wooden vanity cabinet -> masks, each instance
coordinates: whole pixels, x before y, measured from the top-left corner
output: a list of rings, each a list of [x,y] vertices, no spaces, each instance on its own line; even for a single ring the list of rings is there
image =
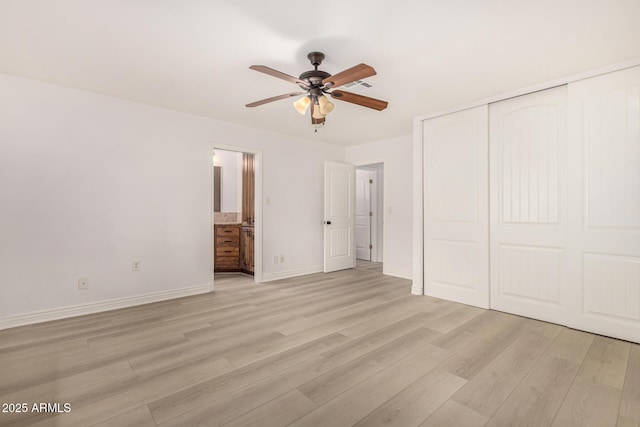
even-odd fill
[[[241,248],[241,256],[240,263],[241,271],[247,274],[254,275],[254,226],[248,227],[243,226],[241,230],[240,242]]]
[[[241,226],[238,224],[214,224],[215,238],[215,254],[214,259],[215,271],[239,271],[240,267],[240,232]]]

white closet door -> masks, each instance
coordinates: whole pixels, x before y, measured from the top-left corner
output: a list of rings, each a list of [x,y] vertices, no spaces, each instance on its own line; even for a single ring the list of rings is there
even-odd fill
[[[566,209],[566,85],[490,104],[490,196],[491,308],[555,323],[565,323],[567,312],[567,261],[566,246],[567,232]]]
[[[424,182],[424,264],[425,294],[488,309],[489,300],[488,209],[488,106],[482,106],[427,120],[423,124]]]
[[[569,254],[572,300],[572,314],[569,326],[640,343],[640,66],[569,84]]]

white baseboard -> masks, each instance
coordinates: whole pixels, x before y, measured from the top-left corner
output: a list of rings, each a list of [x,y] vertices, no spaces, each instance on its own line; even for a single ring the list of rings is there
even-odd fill
[[[420,295],[420,296],[424,295],[424,294],[423,290],[421,286],[420,287],[416,286],[412,286],[411,291],[412,295]]]
[[[24,314],[16,315],[0,318],[0,330],[21,326],[78,316],[123,308],[151,303],[210,292],[210,283],[206,284],[143,295],[120,298],[110,300],[46,310]]]
[[[392,268],[388,268],[387,266],[383,264],[383,274],[396,277],[412,280],[412,273],[410,272],[402,271],[400,270],[396,270]]]
[[[264,273],[262,278],[262,282],[266,282],[283,279],[295,277],[322,272],[324,271],[323,266],[315,266],[311,267],[302,269],[285,271],[276,273]]]

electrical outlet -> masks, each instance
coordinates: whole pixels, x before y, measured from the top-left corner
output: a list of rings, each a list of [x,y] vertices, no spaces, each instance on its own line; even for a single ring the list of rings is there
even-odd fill
[[[278,264],[279,260],[279,258],[276,254],[276,256],[274,256],[274,264]]]
[[[280,263],[284,263],[285,261],[285,257],[282,253],[279,258]]]
[[[79,278],[78,281],[78,289],[81,290],[87,290],[89,285],[89,278]]]
[[[132,271],[135,272],[140,271],[141,267],[141,261],[137,260],[132,262]]]

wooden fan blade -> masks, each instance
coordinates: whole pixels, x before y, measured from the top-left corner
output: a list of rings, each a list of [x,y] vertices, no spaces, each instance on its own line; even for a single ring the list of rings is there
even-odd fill
[[[313,114],[315,106],[313,103],[310,106],[311,117],[311,121],[312,125],[321,124],[322,124],[325,122],[325,118],[317,119],[313,117]]]
[[[254,107],[275,101],[282,99],[293,97],[304,94],[304,92],[292,92],[294,93],[290,93],[272,97],[253,102],[249,104],[246,104],[246,107]]]
[[[268,67],[261,65],[253,65],[248,68],[253,70],[261,72],[271,76],[285,80],[293,83],[298,84],[306,85],[306,83],[302,81],[298,78],[289,75]]]
[[[376,75],[376,71],[370,66],[362,63],[324,79],[323,79],[322,83],[326,85],[330,84],[329,87],[337,87],[354,81],[359,80]]]
[[[383,110],[388,107],[388,102],[364,96],[345,91],[335,90],[330,93],[333,98],[339,100],[344,101],[363,106],[374,109],[379,111]]]

